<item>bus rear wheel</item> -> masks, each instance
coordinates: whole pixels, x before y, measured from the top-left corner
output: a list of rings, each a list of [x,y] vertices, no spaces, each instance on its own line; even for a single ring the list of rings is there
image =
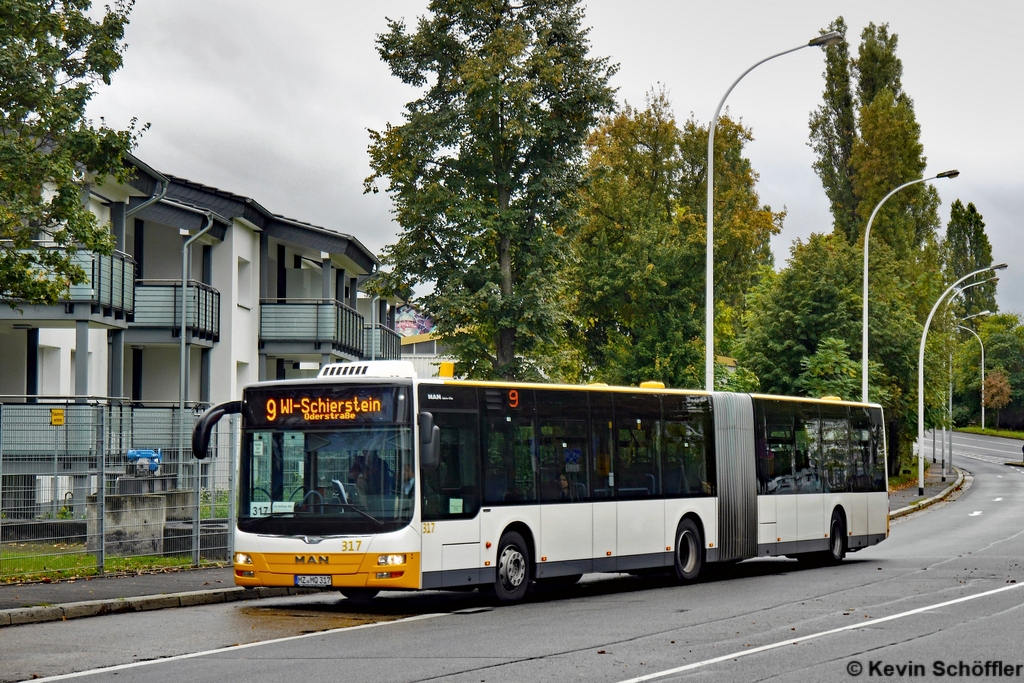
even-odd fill
[[[497,553],[496,577],[492,590],[493,594],[499,602],[506,603],[518,602],[524,598],[529,587],[531,562],[529,549],[522,536],[518,532],[510,531],[502,535],[498,545]]]
[[[699,528],[693,520],[688,518],[682,520],[677,528],[674,558],[674,571],[676,579],[681,583],[689,583],[697,580],[703,572],[705,563],[703,541]]]
[[[833,565],[841,563],[845,556],[846,552],[846,530],[844,521],[842,516],[838,510],[833,512],[830,524],[829,546],[829,550],[823,554],[823,559],[826,564]]]

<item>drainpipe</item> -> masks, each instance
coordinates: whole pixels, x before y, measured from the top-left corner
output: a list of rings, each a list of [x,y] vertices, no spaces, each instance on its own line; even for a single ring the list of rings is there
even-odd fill
[[[179,389],[179,443],[182,456],[185,444],[185,406],[186,402],[185,387],[188,361],[186,339],[186,325],[188,257],[190,246],[213,227],[213,218],[211,212],[204,212],[206,217],[205,225],[193,236],[184,242],[182,249],[181,293],[180,338]],[[199,516],[201,473],[200,464],[196,460],[196,476],[194,494],[192,541],[193,566],[198,566],[200,551],[200,521]]]
[[[376,361],[378,341],[378,332],[375,321],[376,317],[377,302],[380,298],[379,295],[374,295],[371,300],[371,309],[370,313],[371,329],[371,346],[372,350],[370,359]]]
[[[161,187],[159,191],[148,199],[135,207],[125,211],[125,219],[129,218],[140,211],[144,208],[162,199],[166,193],[169,183],[167,179],[164,179],[160,181],[161,183]]]

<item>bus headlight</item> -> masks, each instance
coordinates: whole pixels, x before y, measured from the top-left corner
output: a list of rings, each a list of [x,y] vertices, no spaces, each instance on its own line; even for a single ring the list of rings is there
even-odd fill
[[[234,558],[234,563],[237,564],[249,565],[253,564],[252,559],[248,554],[242,553],[235,553]]]
[[[377,565],[401,565],[406,563],[406,555],[402,554],[392,554],[390,555],[382,555],[378,556]]]

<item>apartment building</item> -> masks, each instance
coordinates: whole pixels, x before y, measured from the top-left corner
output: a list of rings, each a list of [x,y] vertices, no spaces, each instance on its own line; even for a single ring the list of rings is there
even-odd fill
[[[7,403],[42,397],[77,397],[80,401],[113,398],[153,404],[180,400],[182,262],[187,270],[185,293],[186,401],[202,403],[237,399],[244,385],[259,380],[314,375],[320,364],[370,358],[400,358],[400,340],[395,330],[395,300],[369,298],[362,289],[380,265],[374,255],[354,236],[273,213],[252,198],[162,173],[133,157],[126,160],[136,173],[127,185],[110,178],[90,178],[88,206],[113,232],[117,248],[111,257],[81,251],[77,259],[89,275],[88,282],[71,288],[65,300],[53,306],[0,307],[0,400]]]

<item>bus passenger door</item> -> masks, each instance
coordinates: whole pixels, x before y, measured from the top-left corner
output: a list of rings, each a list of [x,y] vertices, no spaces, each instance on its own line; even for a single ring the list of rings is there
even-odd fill
[[[475,411],[442,412],[433,410],[434,424],[440,428],[440,456],[437,470],[423,472],[421,487],[422,513],[422,567],[424,588],[437,588],[479,584],[481,580],[480,518],[481,496],[478,436],[478,417]]]

